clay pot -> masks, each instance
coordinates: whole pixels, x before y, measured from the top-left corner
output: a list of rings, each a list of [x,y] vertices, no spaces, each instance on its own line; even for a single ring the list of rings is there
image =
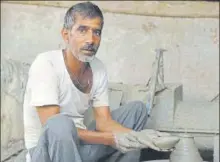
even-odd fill
[[[182,135],[181,137],[180,135],[180,140],[176,145],[174,151],[171,153],[170,158],[170,162],[203,162],[203,159],[202,159],[196,146],[195,145],[194,138],[192,136],[186,135]]]

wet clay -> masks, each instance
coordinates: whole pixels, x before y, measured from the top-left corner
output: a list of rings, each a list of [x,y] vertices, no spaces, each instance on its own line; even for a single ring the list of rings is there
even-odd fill
[[[157,139],[158,140],[154,142],[155,145],[160,148],[165,150],[168,149],[174,148],[174,146],[178,143],[180,139],[179,137],[172,136],[168,136],[166,137],[161,137]]]
[[[176,144],[174,151],[171,153],[170,158],[170,162],[203,162],[203,159],[202,159],[196,146],[195,147],[194,138],[191,136],[187,135],[183,135],[180,137],[180,141]]]

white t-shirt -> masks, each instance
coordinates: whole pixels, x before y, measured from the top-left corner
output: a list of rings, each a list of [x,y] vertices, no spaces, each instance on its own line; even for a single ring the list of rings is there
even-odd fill
[[[103,63],[96,57],[90,64],[93,74],[93,83],[91,91],[87,94],[82,92],[75,87],[71,80],[68,72],[65,65],[63,57],[62,50],[56,50],[39,54],[34,61],[31,66],[29,70],[29,74],[24,99],[23,111],[24,115],[24,123],[25,145],[27,149],[29,149],[36,146],[39,138],[41,134],[41,130],[42,126],[38,115],[35,106],[52,105],[60,105],[60,113],[68,115],[74,122],[77,127],[81,128],[86,129],[86,127],[83,123],[84,117],[84,112],[90,107],[109,106],[108,97],[108,81],[106,69]]]

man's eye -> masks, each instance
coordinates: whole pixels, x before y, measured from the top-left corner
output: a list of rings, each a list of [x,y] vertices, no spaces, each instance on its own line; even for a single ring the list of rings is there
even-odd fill
[[[86,33],[87,29],[86,31],[86,28],[82,27],[80,27],[79,26],[78,31],[83,34]]]
[[[98,31],[98,30],[94,32],[96,34],[94,35],[100,36],[101,35],[101,31]]]
[[[84,29],[79,29],[80,33],[85,33],[87,31]]]

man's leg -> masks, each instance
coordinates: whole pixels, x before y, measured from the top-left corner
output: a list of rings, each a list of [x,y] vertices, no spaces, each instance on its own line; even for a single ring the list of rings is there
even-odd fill
[[[54,116],[49,119],[44,127],[44,129],[40,138],[37,146],[29,150],[29,153],[31,157],[31,162],[82,162],[78,149],[79,145],[79,141],[77,133],[77,130],[73,121],[66,116],[60,114]]]
[[[126,127],[132,129],[136,131],[139,131],[143,129],[145,124],[146,124],[147,118],[148,118],[147,111],[146,107],[144,103],[140,101],[134,101],[128,103],[113,111],[112,112],[112,117],[113,119],[121,124]]]
[[[86,145],[86,144],[81,146],[80,150],[82,155],[88,155],[81,158],[83,158],[83,162],[98,162],[96,161],[105,162],[103,161],[110,162],[139,162],[140,156],[140,150],[138,151],[132,151],[125,154],[122,153],[111,147],[103,145]],[[135,102],[131,102],[111,112],[112,116],[113,119],[121,124],[126,127],[132,129],[136,131],[138,131],[142,130],[147,120],[147,111],[145,106],[142,102],[136,101]],[[89,127],[88,129],[93,130],[95,130],[95,122],[93,121]]]

